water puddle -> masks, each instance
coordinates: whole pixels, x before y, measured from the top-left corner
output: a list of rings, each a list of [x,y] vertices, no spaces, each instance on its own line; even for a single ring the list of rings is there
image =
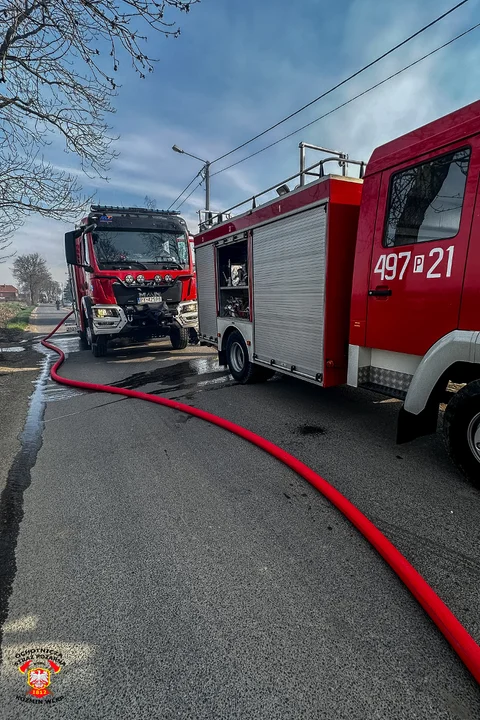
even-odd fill
[[[80,350],[80,339],[77,337],[64,337],[66,336],[60,337],[55,336],[53,339],[54,344],[62,350],[64,351],[66,358],[67,358],[69,353],[76,352]]]
[[[16,346],[10,346],[8,347],[0,348],[0,354],[3,353],[14,353],[21,352],[25,351],[26,347]]]
[[[53,381],[48,376],[44,391],[45,401],[48,403],[69,399],[86,394],[87,391],[59,384]],[[55,344],[64,352],[66,361],[70,354],[79,350],[79,339],[75,337],[61,337],[55,339]],[[36,344],[34,348],[43,353],[50,352],[45,350],[41,344]],[[55,359],[58,357],[52,352],[51,358]]]
[[[226,375],[227,371],[218,365],[218,361],[216,357],[210,357],[206,358],[196,358],[191,360],[178,363],[167,367],[158,367],[154,369],[134,374],[110,385],[130,389],[136,389],[153,383],[157,383],[163,386],[172,386],[167,389],[174,390],[179,389],[188,384],[187,380],[192,380],[195,382],[189,384],[196,384],[200,375],[204,381],[209,377],[215,378],[221,375]]]

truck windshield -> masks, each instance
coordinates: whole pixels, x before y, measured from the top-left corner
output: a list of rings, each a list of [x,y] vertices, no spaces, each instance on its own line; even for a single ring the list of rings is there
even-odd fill
[[[142,266],[143,267],[177,268],[182,269],[188,266],[188,255],[187,236],[180,228],[177,232],[170,230],[102,230],[93,231],[92,237],[96,259],[98,263],[99,269],[117,269]]]

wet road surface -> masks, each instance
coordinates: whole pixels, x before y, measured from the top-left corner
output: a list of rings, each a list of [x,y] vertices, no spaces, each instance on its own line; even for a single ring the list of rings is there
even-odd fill
[[[40,710],[21,700],[28,688],[14,658],[31,647],[56,652],[65,665],[51,680],[56,701],[47,711],[53,718],[288,718],[479,718],[480,690],[428,618],[384,563],[350,525],[312,488],[260,450],[200,420],[139,401],[54,386],[43,373],[29,419],[36,445],[25,445],[2,509],[6,553],[2,571],[12,590],[0,599],[8,613],[3,625],[2,710],[8,718],[37,718]],[[181,400],[231,419],[278,443],[317,470],[363,510],[417,567],[478,641],[480,637],[479,496],[449,464],[439,435],[399,448],[394,444],[397,403],[369,393],[346,388],[323,391],[292,379],[275,378],[264,385],[242,387],[234,384],[208,348],[192,347],[173,353],[167,341],[114,349],[102,360],[79,350],[76,338],[67,333],[58,341],[69,355],[63,372],[69,377],[135,388]],[[37,327],[49,327],[58,314],[47,307],[39,312]]]

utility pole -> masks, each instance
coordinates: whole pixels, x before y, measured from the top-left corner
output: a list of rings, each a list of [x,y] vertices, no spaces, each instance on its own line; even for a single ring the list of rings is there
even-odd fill
[[[210,162],[206,161],[204,169],[205,175],[205,210],[208,212],[210,209]]]
[[[210,209],[210,167],[211,163],[209,161],[199,158],[199,157],[185,151],[174,144],[172,147],[172,150],[180,154],[184,154],[197,160],[198,160],[204,164],[203,173],[204,171],[205,187],[205,210],[208,212]]]

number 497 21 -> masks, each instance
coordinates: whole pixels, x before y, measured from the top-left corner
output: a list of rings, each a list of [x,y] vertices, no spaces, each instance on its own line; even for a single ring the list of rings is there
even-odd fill
[[[429,260],[426,261],[425,255],[414,255],[412,264],[412,251],[404,251],[397,253],[384,254],[380,255],[374,270],[374,274],[379,274],[382,281],[398,279],[402,280],[409,267],[413,267],[413,273],[425,274],[426,279],[432,279],[444,277],[451,277],[454,254],[454,246],[449,246],[446,251],[442,247],[438,247],[431,249],[427,257],[432,259],[428,270]],[[446,264],[441,264],[447,254]]]

